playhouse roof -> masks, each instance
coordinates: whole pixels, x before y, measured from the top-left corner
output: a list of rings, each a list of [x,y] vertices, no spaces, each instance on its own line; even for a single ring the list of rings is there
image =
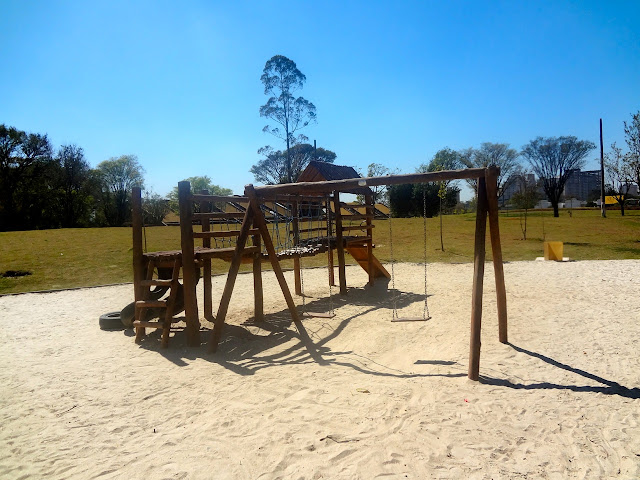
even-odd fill
[[[357,178],[361,177],[353,167],[332,164],[327,162],[315,161],[310,161],[306,168],[300,175],[297,182],[307,182],[330,181]],[[370,194],[371,190],[367,187],[359,187],[348,191],[348,193],[366,194]]]

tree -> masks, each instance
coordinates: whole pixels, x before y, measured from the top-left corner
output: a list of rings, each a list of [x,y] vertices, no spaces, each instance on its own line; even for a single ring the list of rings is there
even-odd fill
[[[89,191],[90,171],[89,163],[85,160],[83,149],[75,145],[63,145],[58,151],[56,158],[59,166],[60,174],[59,180],[61,213],[62,214],[61,223],[63,227],[71,227],[86,226],[88,223],[88,213],[90,209],[90,195]]]
[[[108,160],[101,162],[97,167],[101,182],[102,200],[103,211],[107,222],[110,226],[122,226],[130,219],[131,211],[130,205],[131,191],[134,186],[144,187],[144,169],[139,163],[135,155],[124,155],[117,158],[113,157]]]
[[[142,199],[142,207],[143,221],[145,225],[161,225],[165,217],[170,210],[168,200],[153,192],[145,192],[145,195]]]
[[[51,203],[49,196],[53,174],[52,147],[46,135],[29,133],[1,124],[0,129],[0,230],[11,230],[41,228],[46,228],[54,225],[49,224],[46,212]]]
[[[631,186],[634,181],[631,162],[630,164],[630,154],[625,155],[620,148],[618,148],[614,142],[611,146],[611,152],[605,153],[605,164],[607,168],[607,174],[610,184],[610,191],[612,195],[616,200],[620,206],[621,210],[621,215],[624,216],[624,205],[630,194]]]
[[[392,170],[382,164],[376,163],[370,163],[367,168],[367,177],[377,177],[395,174],[399,173],[397,169]],[[373,203],[380,203],[389,206],[389,191],[387,185],[383,185],[379,186],[374,186],[370,187],[373,193]],[[363,201],[360,197],[358,201]]]
[[[518,175],[513,175],[514,182],[516,182],[519,189],[511,198],[511,201],[514,206],[522,211],[520,215],[520,226],[523,236],[523,240],[526,240],[527,232],[528,209],[534,208],[540,197],[535,180],[531,180],[533,176],[527,172],[524,172]]]
[[[640,189],[640,110],[637,113],[632,115],[632,120],[629,125],[625,120],[624,124],[625,140],[629,149],[628,160],[634,179],[634,180]]]
[[[205,176],[197,176],[189,177],[183,180],[190,182],[192,193],[199,193],[205,190],[209,192],[210,195],[228,196],[233,194],[231,189],[221,187],[218,185],[212,183],[212,179],[208,176],[204,175]],[[168,205],[171,211],[175,213],[179,213],[179,203],[178,186],[175,186],[168,196]]]
[[[447,147],[438,151],[428,165],[421,165],[418,170],[432,172],[444,170],[454,170],[459,168],[462,162],[460,153]],[[443,230],[443,202],[445,204],[452,181],[440,181],[438,184],[439,214],[440,220],[440,231],[441,249],[444,253]],[[456,187],[456,194],[460,191]]]
[[[492,143],[486,142],[481,144],[479,149],[470,148],[460,152],[460,162],[468,168],[485,168],[491,165],[499,166],[500,170],[497,180],[498,194],[498,198],[502,197],[505,191],[513,182],[516,177],[514,176],[519,168],[519,164],[518,160],[519,154],[515,149],[510,148],[508,143]],[[477,193],[477,179],[466,179],[469,186]]]
[[[261,79],[264,86],[264,95],[271,95],[266,104],[260,107],[260,116],[274,121],[283,127],[284,131],[277,127],[265,126],[263,130],[285,141],[286,145],[286,183],[293,183],[293,175],[290,149],[295,140],[294,133],[305,127],[312,121],[316,121],[316,108],[313,104],[302,97],[295,98],[292,93],[303,87],[306,77],[298,69],[295,62],[281,55],[276,55],[266,62]]]
[[[563,136],[561,137],[538,137],[524,146],[521,153],[528,161],[533,171],[542,182],[544,191],[554,210],[554,217],[559,217],[558,205],[564,190],[565,185],[568,179],[575,170],[579,170],[585,165],[585,158],[595,146],[592,142],[579,140],[574,136]]]
[[[270,146],[266,146],[257,151],[264,156],[257,164],[251,167],[250,171],[254,176],[256,182],[267,184],[275,184],[288,183],[287,178],[287,153],[279,150],[273,150]],[[297,144],[290,148],[291,169],[291,173],[293,181],[297,180],[302,171],[306,168],[310,161],[315,160],[330,163],[334,163],[337,156],[334,152],[323,148],[314,149],[313,145],[307,144]]]

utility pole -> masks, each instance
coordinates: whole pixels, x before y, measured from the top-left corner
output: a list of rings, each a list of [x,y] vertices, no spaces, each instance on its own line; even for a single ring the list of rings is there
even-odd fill
[[[605,191],[604,166],[603,141],[602,119],[600,119],[600,151],[601,173],[601,214],[603,218],[606,218],[606,214]]]

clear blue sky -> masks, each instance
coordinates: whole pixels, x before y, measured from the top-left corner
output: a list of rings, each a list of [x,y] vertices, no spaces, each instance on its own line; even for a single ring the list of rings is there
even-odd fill
[[[300,94],[316,105],[318,122],[302,131],[313,141],[338,153],[337,163],[365,169],[373,161],[409,173],[444,146],[456,149],[477,146],[482,142],[507,142],[517,149],[536,136],[572,135],[599,143],[598,120],[603,117],[606,147],[614,141],[624,145],[623,122],[640,109],[640,1],[377,2],[373,1],[333,2],[93,1],[0,1],[0,90],[0,122],[31,132],[46,133],[56,147],[72,143],[82,147],[90,164],[125,154],[136,154],[146,171],[147,188],[164,195],[184,177],[207,174],[218,184],[242,194],[244,184],[254,182],[249,169],[259,158],[256,151],[266,144],[282,149],[281,141],[261,131],[266,122],[257,111],[266,100],[260,78],[265,62],[277,53],[292,58],[308,80]],[[586,166],[596,168],[597,149]]]

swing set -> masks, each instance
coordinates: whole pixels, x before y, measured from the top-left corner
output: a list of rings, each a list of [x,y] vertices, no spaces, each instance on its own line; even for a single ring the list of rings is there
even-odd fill
[[[488,216],[495,274],[500,342],[507,343],[507,321],[506,298],[498,221],[497,180],[499,168],[492,167],[410,174],[261,186],[246,185],[243,197],[217,196],[191,193],[189,182],[179,182],[181,251],[143,253],[139,222],[134,214],[134,288],[136,295],[136,341],[141,341],[147,327],[163,329],[163,346],[167,346],[172,314],[169,305],[175,302],[174,288],[178,281],[179,269],[183,272],[182,294],[184,303],[187,344],[194,346],[200,345],[200,326],[196,293],[199,269],[203,267],[204,297],[204,316],[215,324],[209,342],[209,351],[215,352],[221,338],[232,293],[241,263],[251,263],[253,268],[255,320],[263,320],[262,262],[269,260],[284,297],[293,322],[301,329],[301,317],[333,317],[332,288],[334,281],[334,249],[337,253],[340,294],[347,295],[345,252],[350,253],[361,267],[368,272],[370,286],[379,278],[390,279],[395,293],[393,245],[390,217],[389,222],[391,245],[391,275],[373,254],[374,205],[372,195],[365,194],[364,213],[344,214],[348,206],[340,201],[340,193],[351,193],[375,186],[425,183],[461,179],[478,179],[472,298],[470,352],[468,378],[479,380],[480,338],[485,252],[486,223]],[[324,253],[328,255],[330,313],[306,312],[301,258]],[[216,316],[212,313],[211,259],[221,259],[231,262]],[[294,259],[295,293],[303,297],[303,314],[299,315],[280,263],[284,259]],[[424,258],[425,290],[422,317],[398,317],[396,293],[393,300],[393,321],[428,321],[426,243],[425,239]],[[159,322],[143,322],[145,308],[163,306],[168,309],[164,320]],[[171,292],[167,301],[148,300],[150,287],[160,285],[168,287]],[[173,279],[153,280],[153,267],[159,265],[172,266]],[[221,201],[233,205],[233,211],[218,207]],[[235,245],[218,244],[218,240],[229,241],[234,237]],[[423,211],[424,236],[426,240],[426,215]],[[201,232],[194,231],[194,223],[201,223]],[[195,246],[196,239],[202,239],[202,246]],[[423,210],[427,207],[423,195]]]

